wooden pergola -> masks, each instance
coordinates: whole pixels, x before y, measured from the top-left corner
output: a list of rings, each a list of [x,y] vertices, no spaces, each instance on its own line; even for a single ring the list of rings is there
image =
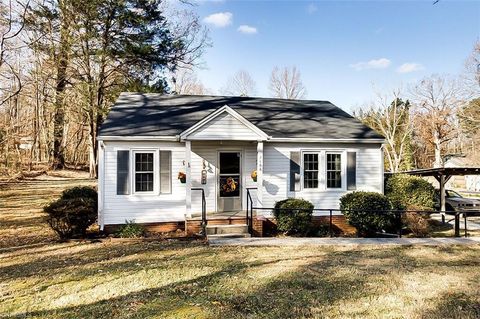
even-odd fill
[[[401,172],[400,173],[425,177],[432,176],[437,180],[439,184],[440,194],[440,210],[443,215],[446,210],[446,203],[445,199],[446,195],[445,188],[445,184],[449,181],[452,176],[479,175],[480,175],[480,167],[461,167],[463,168],[455,167],[442,167],[444,168],[439,168],[419,169]]]

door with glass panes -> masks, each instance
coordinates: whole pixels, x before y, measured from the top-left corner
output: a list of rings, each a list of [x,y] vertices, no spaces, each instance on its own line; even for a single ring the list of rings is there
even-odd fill
[[[235,151],[221,151],[218,155],[218,161],[217,204],[217,210],[221,212],[238,211],[242,210],[242,202],[241,198],[242,194],[241,187],[242,187],[241,172],[241,152]]]

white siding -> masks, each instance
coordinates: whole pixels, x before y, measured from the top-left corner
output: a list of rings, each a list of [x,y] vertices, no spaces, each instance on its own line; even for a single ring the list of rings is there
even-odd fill
[[[185,184],[181,184],[177,177],[177,175],[180,170],[184,171],[183,162],[185,155],[185,149],[184,144],[172,142],[105,142],[105,179],[104,189],[105,189],[103,214],[104,224],[121,224],[128,220],[133,220],[138,223],[160,222],[173,221],[182,221],[186,210],[185,203]],[[168,150],[172,151],[172,194],[132,194],[132,187],[129,195],[116,195],[116,188],[117,150]],[[130,170],[131,170],[133,163],[130,163]],[[132,175],[130,175],[130,183],[132,180]],[[158,157],[154,160],[158,161]]]
[[[219,115],[192,133],[188,135],[188,139],[195,140],[228,140],[251,141],[255,141],[260,139],[259,135],[240,121],[227,112]]]
[[[129,141],[119,142],[107,141],[103,152],[105,156],[104,167],[105,178],[103,186],[103,218],[104,224],[120,224],[128,220],[133,220],[138,223],[175,221],[184,221],[186,212],[186,186],[177,179],[178,171],[185,171],[184,163],[185,157],[185,144],[178,142],[137,142]],[[291,197],[302,198],[312,201],[316,208],[339,208],[339,198],[347,191],[318,189],[289,192],[290,151],[353,151],[357,152],[357,175],[356,182],[357,190],[363,190],[383,192],[383,182],[382,152],[378,144],[284,143],[264,143],[263,207],[273,207],[276,201]],[[172,150],[172,194],[144,194],[116,195],[117,150],[138,150]],[[257,142],[211,141],[193,141],[191,169],[193,188],[204,188],[207,202],[207,212],[216,211],[217,193],[217,164],[219,151],[240,151],[242,155],[242,193],[243,209],[246,209],[246,187],[257,187],[250,177],[251,172],[256,169],[257,151]],[[192,190],[192,213],[201,212],[201,192]],[[207,172],[207,185],[201,185],[201,174],[204,162]],[[320,182],[324,184],[323,162],[320,171]],[[255,202],[255,190],[252,194]],[[344,166],[346,161],[344,156],[343,160]],[[265,215],[270,211],[264,211]]]
[[[301,198],[311,201],[318,209],[335,209],[339,208],[339,198],[347,192],[346,190],[325,190],[325,182],[324,159],[320,155],[319,189],[303,189],[303,184],[301,191],[294,192],[290,192],[289,179],[290,155],[290,151],[318,151],[321,153],[327,151],[339,151],[344,153],[348,151],[353,151],[357,152],[356,189],[360,190],[382,192],[383,188],[383,178],[382,155],[380,145],[376,144],[336,144],[316,143],[302,144],[280,143],[265,143],[264,154],[264,191],[263,195],[264,207],[273,207],[276,201],[290,197]],[[342,164],[345,168],[346,160],[346,156],[342,156]],[[270,213],[265,210],[264,213]]]

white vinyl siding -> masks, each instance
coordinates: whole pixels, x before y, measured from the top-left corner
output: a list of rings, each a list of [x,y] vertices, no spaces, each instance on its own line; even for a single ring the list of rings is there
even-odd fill
[[[193,140],[227,140],[250,141],[255,141],[260,139],[261,137],[240,121],[227,112],[219,115],[192,133],[188,135],[188,139]]]
[[[302,144],[294,143],[265,143],[264,152],[264,188],[263,197],[264,207],[273,207],[275,202],[289,197],[302,198],[311,201],[315,206],[315,208],[326,209],[335,209],[339,208],[339,199],[347,192],[345,188],[345,174],[342,174],[342,189],[327,189],[324,172],[319,174],[319,185],[318,189],[307,189],[303,188],[299,191],[294,192],[290,191],[289,176],[290,152],[298,152],[307,153],[316,152],[323,154],[330,152],[346,154],[347,151],[357,152],[356,183],[357,190],[383,192],[383,177],[382,152],[379,144],[344,144],[322,143],[306,143]],[[326,167],[324,160],[324,156],[320,156],[320,167]],[[346,166],[346,159],[344,155],[342,158],[342,167]],[[264,211],[265,215],[270,212]]]
[[[185,143],[153,141],[149,142],[121,141],[106,141],[104,147],[104,179],[98,181],[104,185],[100,190],[104,194],[99,194],[103,200],[102,221],[106,224],[121,224],[131,220],[140,223],[179,221],[185,220],[186,208],[186,184],[182,184],[177,178],[178,172],[185,172]],[[263,207],[273,207],[276,201],[290,197],[303,198],[313,202],[316,208],[339,208],[339,198],[345,193],[346,182],[342,179],[342,189],[325,189],[325,153],[336,152],[344,154],[351,151],[356,153],[356,189],[360,190],[382,192],[383,184],[382,152],[379,144],[287,143],[272,143],[264,142],[263,171]],[[252,171],[256,169],[257,153],[257,142],[225,141],[192,141],[191,178],[193,188],[204,188],[206,197],[208,212],[216,211],[217,199],[217,164],[219,151],[239,151],[242,155],[242,170],[241,181],[243,209],[246,209],[246,188],[257,187],[257,183],[250,177]],[[158,165],[160,151],[171,151],[171,193],[162,194],[157,186],[152,194],[133,193],[126,195],[117,195],[116,179],[117,175],[117,150],[144,151],[155,151],[154,162]],[[294,192],[290,191],[289,178],[290,152],[319,152],[319,182],[318,189],[304,189]],[[201,209],[201,191],[192,191],[192,213],[199,213]],[[201,175],[204,168],[207,172],[207,184],[201,184]],[[159,184],[160,176],[156,168],[155,184]],[[342,156],[342,166],[346,166],[346,159]],[[254,201],[256,200],[256,191],[251,191]],[[270,211],[263,211],[258,213],[269,215]],[[130,166],[132,171],[134,163],[132,159]]]
[[[183,221],[186,210],[185,201],[185,184],[181,184],[177,179],[177,173],[184,170],[184,165],[185,151],[184,144],[173,142],[158,142],[109,141],[105,142],[104,154],[105,158],[104,165],[104,189],[103,220],[104,224],[122,224],[126,221],[132,220],[138,223],[166,222],[171,221]],[[156,154],[153,162],[158,164],[158,150],[167,150],[172,152],[172,192],[168,194],[160,194],[158,187],[158,166],[156,166],[157,175],[155,173],[156,185],[153,193],[132,193],[128,195],[117,195],[116,188],[117,150],[130,150],[132,154],[137,151],[142,152],[146,150],[150,151],[155,150]],[[132,159],[130,166],[130,176],[132,177],[134,163]],[[130,178],[132,184],[134,179]]]

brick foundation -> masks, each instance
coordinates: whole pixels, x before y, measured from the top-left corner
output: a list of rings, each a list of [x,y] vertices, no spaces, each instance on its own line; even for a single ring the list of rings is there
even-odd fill
[[[347,236],[352,236],[356,234],[356,228],[348,223],[344,215],[333,215],[332,218],[332,228],[335,234]],[[255,228],[254,231],[254,237],[261,237],[270,235],[276,232],[276,220],[273,218],[264,218],[261,220],[262,226],[258,226],[259,231],[261,228],[261,233],[255,234]],[[315,225],[329,225],[330,220],[330,216],[313,216],[312,221]],[[260,217],[256,219],[259,224],[260,222]],[[254,221],[254,228],[255,226],[255,219]]]
[[[180,229],[181,231],[185,230],[185,222],[160,222],[158,223],[140,223],[145,229],[148,232],[154,232],[163,233],[174,232]],[[123,224],[116,224],[114,225],[105,225],[104,227],[104,231],[108,234],[112,234],[116,232],[122,225]]]

